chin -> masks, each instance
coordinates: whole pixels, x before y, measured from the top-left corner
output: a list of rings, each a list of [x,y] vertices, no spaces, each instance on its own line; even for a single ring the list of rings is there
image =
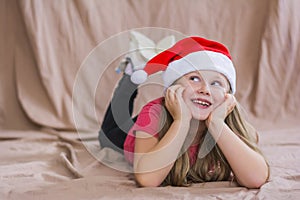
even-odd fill
[[[207,119],[209,115],[197,114],[193,114],[192,117],[193,115],[193,119],[201,121],[203,121],[207,120]]]

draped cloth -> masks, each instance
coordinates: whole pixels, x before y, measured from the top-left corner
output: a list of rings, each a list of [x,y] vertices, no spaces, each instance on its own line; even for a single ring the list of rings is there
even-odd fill
[[[279,199],[289,195],[296,198],[299,193],[299,146],[299,142],[300,94],[300,4],[297,0],[256,0],[252,1],[190,0],[183,1],[177,0],[152,0],[136,1],[132,0],[90,1],[78,0],[68,1],[54,0],[50,1],[30,0],[0,0],[0,117],[1,181],[0,194],[4,198],[30,197],[34,196],[52,199],[56,197],[93,198],[101,197],[131,199],[136,195],[141,198],[152,199],[154,194],[159,198],[188,199],[195,197],[206,199],[217,197],[224,199],[258,198]],[[271,181],[258,190],[251,190],[228,183],[209,183],[204,186],[198,185],[191,188],[180,188],[138,189],[127,172],[127,167],[120,156],[108,150],[100,151],[96,139],[98,130],[107,106],[120,75],[114,72],[119,62],[131,47],[130,29],[141,32],[156,43],[166,36],[174,35],[177,40],[184,36],[197,35],[221,42],[229,48],[237,73],[237,90],[236,97],[247,114],[250,122],[259,130],[261,137],[260,144],[270,162],[271,170]],[[150,84],[161,79],[155,77],[142,87],[136,102],[136,113],[148,101],[162,95],[162,88],[160,84]],[[104,165],[94,155],[112,158],[126,169],[116,170]],[[140,54],[139,50],[134,49],[131,53]]]

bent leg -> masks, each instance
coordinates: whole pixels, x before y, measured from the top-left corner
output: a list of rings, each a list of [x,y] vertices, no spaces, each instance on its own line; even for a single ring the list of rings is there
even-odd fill
[[[99,132],[98,138],[100,143],[101,148],[108,147],[120,152],[123,152],[123,145],[126,138],[129,130],[134,123],[136,119],[132,119],[132,115],[134,103],[134,100],[137,95],[137,85],[133,84],[130,79],[129,75],[124,74],[115,90],[111,101],[105,114],[102,124],[101,129]]]

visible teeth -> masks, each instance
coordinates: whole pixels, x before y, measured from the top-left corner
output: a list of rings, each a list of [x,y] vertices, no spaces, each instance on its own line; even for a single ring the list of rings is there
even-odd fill
[[[210,104],[209,103],[198,100],[193,100],[193,102],[204,106],[210,106]]]

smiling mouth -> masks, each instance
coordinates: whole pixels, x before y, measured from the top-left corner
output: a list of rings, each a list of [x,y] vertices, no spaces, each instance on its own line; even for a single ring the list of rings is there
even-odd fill
[[[212,106],[211,105],[211,103],[207,101],[197,99],[193,99],[192,102],[199,105],[206,107]]]

